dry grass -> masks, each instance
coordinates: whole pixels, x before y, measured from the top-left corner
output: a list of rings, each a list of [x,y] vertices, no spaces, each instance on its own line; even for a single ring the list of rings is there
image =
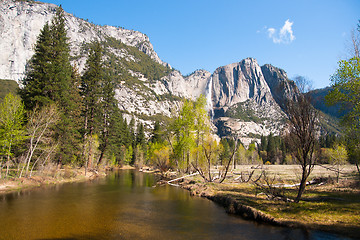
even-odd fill
[[[229,174],[230,176],[223,184],[210,183],[206,184],[207,190],[214,194],[230,196],[242,204],[253,207],[291,226],[305,226],[309,228],[322,230],[340,233],[347,236],[357,238],[360,234],[360,186],[355,166],[348,165],[343,168],[339,183],[335,181],[336,177],[335,173],[325,168],[318,166],[315,167],[313,173],[310,175],[309,180],[322,177],[332,179],[324,185],[308,185],[300,203],[287,202],[279,200],[269,200],[265,194],[261,194],[261,190],[252,183],[241,183],[235,179],[241,173],[248,173],[254,170],[254,166],[247,166],[239,166],[236,170]],[[266,170],[268,178],[275,178],[274,183],[282,183],[291,184],[299,182],[300,171],[298,166],[294,165],[268,165],[261,169],[256,169],[254,174],[253,179],[260,175],[261,171]],[[296,187],[283,189],[283,193],[290,199],[294,199],[297,193]],[[193,179],[197,182],[201,181],[198,176]]]

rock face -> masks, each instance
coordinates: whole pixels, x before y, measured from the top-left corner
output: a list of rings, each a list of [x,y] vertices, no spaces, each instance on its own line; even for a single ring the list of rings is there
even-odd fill
[[[284,71],[270,65],[259,66],[256,60],[252,58],[248,58],[236,63],[217,68],[212,77],[212,100],[214,105],[215,115],[215,122],[219,131],[219,135],[227,135],[231,133],[238,135],[243,142],[249,144],[254,138],[258,138],[262,135],[267,135],[271,133],[280,134],[283,130],[286,117],[283,110],[286,98],[290,97],[294,97],[298,94],[297,89],[293,82],[289,81]]]
[[[215,107],[230,107],[238,103],[243,102],[249,99],[254,99],[254,101],[260,104],[274,100],[271,96],[270,90],[265,80],[260,67],[255,59],[247,58],[238,63],[235,63],[220,67],[213,73],[213,99]]]
[[[286,99],[291,99],[295,100],[299,93],[298,89],[293,81],[289,81],[286,72],[283,70],[275,67],[269,64],[267,64],[263,66],[262,65],[261,69],[264,75],[264,77],[271,91],[271,93],[274,99],[279,105],[282,109],[286,109],[285,108]]]
[[[173,95],[181,97],[189,98],[194,100],[200,96],[201,94],[206,95],[206,88],[209,80],[211,76],[211,73],[205,70],[197,70],[186,77],[182,76],[180,72],[174,71],[170,74],[162,79],[166,86],[169,92]]]
[[[3,79],[15,80],[17,81],[23,77],[26,63],[34,53],[33,48],[40,31],[46,22],[50,23],[56,11],[57,5],[38,2],[33,2],[9,0],[2,0],[0,3],[0,47],[1,51],[0,60],[0,77]],[[136,47],[141,51],[148,55],[155,61],[164,65],[168,65],[161,61],[150,42],[148,37],[144,34],[136,31],[123,29],[110,26],[100,26],[92,24],[82,19],[74,17],[72,14],[66,13],[65,15],[71,47],[71,55],[74,56],[80,55],[83,43],[91,42],[93,40],[103,40],[107,37],[112,37],[127,45]],[[84,58],[78,58],[76,62],[80,69],[83,69],[86,59]]]

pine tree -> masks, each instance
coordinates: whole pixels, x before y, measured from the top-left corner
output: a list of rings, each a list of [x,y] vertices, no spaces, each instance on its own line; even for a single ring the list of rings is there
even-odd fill
[[[83,108],[84,122],[84,128],[85,132],[84,135],[92,135],[95,130],[95,126],[99,124],[96,122],[96,118],[99,114],[99,109],[98,105],[100,100],[101,92],[100,87],[104,77],[104,73],[102,63],[102,59],[101,47],[99,43],[95,42],[91,46],[88,58],[86,62],[85,72],[81,79],[81,95],[83,96],[84,110]]]
[[[272,163],[276,162],[275,161],[276,148],[274,136],[273,136],[271,132],[269,136],[268,135],[267,152],[267,160]]]
[[[136,145],[140,145],[144,150],[145,147],[145,143],[146,141],[145,136],[144,127],[142,123],[139,123],[137,127],[136,138]]]
[[[70,50],[68,42],[64,13],[63,9],[59,6],[50,26],[46,23],[40,34],[35,47],[35,53],[29,63],[25,79],[22,81],[23,87],[20,94],[24,101],[26,108],[31,110],[38,106],[40,107],[54,103],[59,107],[60,113],[60,119],[55,128],[55,136],[59,143],[60,148],[57,156],[59,164],[70,160],[78,154],[79,140],[79,111],[81,102],[76,83],[76,73],[70,63]]]
[[[119,111],[115,97],[115,86],[111,78],[107,75],[105,75],[101,87],[101,102],[100,107],[101,105],[100,118],[101,116],[99,127],[100,125],[100,146],[99,146],[101,154],[98,160],[98,164],[100,164],[105,153],[108,147],[109,141],[109,132],[113,130],[113,126],[111,122],[112,117]],[[120,120],[123,122],[123,119]]]
[[[115,107],[114,111],[111,116],[110,120],[110,124],[108,134],[108,142],[107,153],[115,158],[115,162],[120,163],[122,159],[123,160],[121,156],[124,156],[126,147],[126,138],[128,134],[127,131],[127,125],[119,109]]]
[[[88,58],[86,64],[85,72],[81,79],[81,95],[83,96],[84,110],[83,108],[84,124],[84,134],[83,138],[86,146],[88,145],[89,150],[87,156],[84,156],[86,160],[86,164],[85,167],[91,167],[92,162],[89,160],[93,158],[94,151],[91,140],[93,135],[97,134],[95,128],[100,124],[97,120],[100,116],[100,108],[98,106],[100,102],[101,96],[101,84],[104,77],[104,73],[102,61],[102,50],[100,45],[98,42],[94,42],[91,46]]]
[[[161,130],[161,126],[159,122],[160,121],[155,121],[154,126],[150,140],[150,142],[155,143],[157,142],[160,143],[163,141]]]
[[[41,106],[49,104],[52,100],[50,97],[50,93],[46,86],[50,82],[51,72],[51,62],[52,58],[51,53],[51,49],[52,41],[50,27],[46,22],[38,37],[37,42],[35,48],[35,52],[32,58],[28,62],[26,69],[26,77],[22,81],[23,88],[19,88],[19,94],[23,100],[25,105],[26,109],[30,110],[34,109],[36,105]]]

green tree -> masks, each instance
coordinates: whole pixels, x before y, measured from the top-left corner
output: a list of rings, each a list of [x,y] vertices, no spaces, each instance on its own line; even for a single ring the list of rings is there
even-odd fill
[[[32,109],[36,106],[41,106],[49,104],[52,101],[50,96],[51,92],[47,84],[49,84],[52,76],[51,71],[52,57],[51,52],[52,40],[50,28],[49,24],[46,23],[38,36],[37,41],[35,47],[35,52],[31,59],[28,61],[26,69],[26,76],[21,82],[24,87],[19,89],[19,93],[24,102],[27,109]]]
[[[11,162],[11,158],[13,155],[13,148],[18,144],[24,141],[25,139],[24,119],[25,111],[24,106],[20,98],[9,93],[4,99],[0,106],[0,145],[1,149],[0,172],[0,179],[1,177],[1,172],[3,163],[6,162],[7,168],[6,176],[8,173],[8,167]]]
[[[241,143],[238,143],[239,145],[237,150],[235,154],[235,161],[239,164],[248,164],[248,162],[246,156],[246,151],[244,147]]]
[[[150,142],[154,143],[159,142],[159,143],[163,142],[164,138],[163,140],[163,135],[159,121],[155,121],[153,130],[151,135]]]
[[[54,103],[59,107],[60,119],[55,128],[56,137],[59,141],[59,150],[57,157],[59,163],[64,163],[74,157],[78,152],[80,136],[79,133],[79,117],[81,106],[81,102],[78,90],[77,79],[78,75],[70,63],[70,50],[68,41],[63,8],[58,7],[55,16],[52,20],[51,25],[45,24],[38,38],[35,48],[35,53],[29,62],[25,77],[22,82],[23,88],[19,91],[27,109],[32,110],[36,105],[40,107]]]
[[[348,113],[344,117],[342,123],[346,126],[348,139],[347,144],[348,152],[351,160],[355,162],[359,175],[360,175],[359,161],[360,157],[360,68],[359,45],[359,40],[354,33],[352,37],[353,48],[354,52],[351,53],[351,57],[348,59],[339,61],[338,68],[335,73],[331,78],[332,86],[331,84],[332,89],[326,97],[327,103],[331,105],[340,103],[343,110],[347,110]],[[360,19],[356,31],[360,34]]]
[[[99,107],[102,95],[101,89],[101,85],[104,79],[104,72],[102,60],[102,48],[98,42],[93,42],[90,48],[88,58],[86,62],[85,71],[81,79],[81,94],[83,98],[83,102],[84,106],[83,110],[84,124],[84,132],[83,136],[84,142],[88,149],[88,155],[83,157],[86,159],[85,168],[92,167],[92,161],[89,160],[94,158],[94,152],[97,150],[90,144],[95,142],[92,139],[94,134],[98,134],[97,128],[103,121],[96,121],[101,118],[100,113],[100,109],[107,110],[108,106],[103,106]],[[103,155],[103,151],[102,153],[97,162],[101,161]],[[109,118],[105,118],[106,123]],[[106,124],[104,126],[106,130]]]
[[[360,153],[360,110],[360,57],[354,57],[348,60],[341,60],[339,63],[339,67],[336,72],[331,78],[332,84],[332,89],[326,97],[326,99],[329,104],[333,104],[340,103],[343,109],[349,109],[349,111],[344,117],[342,123],[346,126],[348,135],[348,147],[351,155],[357,166],[359,174],[360,174],[359,164],[358,160],[358,156]]]
[[[139,123],[137,127],[136,136],[136,145],[140,145],[143,149],[144,150],[146,146],[146,141],[145,136],[144,127],[142,123]]]
[[[259,156],[254,142],[253,142],[251,143],[250,143],[246,152],[245,155],[247,159],[248,163],[252,164],[256,164],[260,162]]]
[[[115,98],[115,87],[114,83],[110,77],[106,74],[103,81],[101,91],[101,109],[100,114],[101,120],[99,125],[100,127],[100,146],[99,146],[101,154],[98,160],[98,166],[102,161],[103,157],[108,148],[110,135],[110,132],[115,130],[112,119],[119,112],[118,103]]]
[[[222,138],[220,141],[221,146],[222,146],[221,148],[222,150],[219,157],[220,163],[220,165],[223,165],[224,162],[227,161],[231,154],[230,149],[229,142],[228,144],[228,139],[226,138]]]
[[[89,52],[88,58],[85,67],[85,71],[81,79],[80,93],[83,98],[84,110],[83,108],[84,122],[84,136],[86,137],[87,134],[91,135],[95,132],[95,128],[98,124],[96,118],[98,115],[99,109],[98,105],[99,105],[101,95],[101,91],[100,87],[104,77],[104,72],[102,62],[102,50],[100,45],[98,42],[94,42],[91,46]]]
[[[190,163],[190,156],[191,150],[194,145],[194,138],[193,134],[195,118],[194,120],[194,106],[192,101],[188,100],[184,100],[183,105],[178,116],[174,120],[172,127],[171,127],[174,132],[175,138],[175,143],[173,144],[173,148],[176,166],[177,168],[186,172],[189,171]]]
[[[129,145],[129,146],[126,150],[125,164],[128,165],[130,165],[133,161],[133,154],[134,154],[132,145]]]
[[[337,177],[337,182],[339,182],[339,179],[341,171],[341,167],[347,163],[347,158],[348,160],[347,153],[345,146],[341,145],[336,145],[332,148],[328,149],[328,153],[327,153],[330,159],[330,163],[334,166],[336,170],[335,170]]]
[[[209,134],[208,133],[205,137],[204,135],[204,141],[202,145],[197,148],[193,149],[198,152],[198,157],[197,161],[192,163],[192,165],[195,169],[205,181],[209,182],[213,182],[215,180],[216,176],[211,171],[213,166],[218,162],[219,158],[219,156],[222,150],[221,147],[215,139]],[[217,177],[219,177],[219,173],[218,175]]]
[[[162,175],[165,172],[170,169],[171,165],[170,160],[170,147],[165,143],[167,142],[157,142],[153,143],[149,143],[148,154],[150,162],[151,163],[157,167],[161,172]]]
[[[271,132],[269,136],[268,135],[267,149],[266,147],[267,155],[267,161],[269,161],[271,163],[275,163],[276,147],[276,145],[274,137]]]

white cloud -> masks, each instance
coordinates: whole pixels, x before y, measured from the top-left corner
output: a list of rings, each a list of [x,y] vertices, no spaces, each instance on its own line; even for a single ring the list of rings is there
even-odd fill
[[[292,28],[293,22],[290,22],[289,19],[287,19],[284,24],[280,31],[279,31],[274,28],[268,28],[267,30],[269,38],[271,38],[272,39],[274,43],[279,43],[279,44],[283,43],[288,44],[295,40],[295,36],[294,36]]]

